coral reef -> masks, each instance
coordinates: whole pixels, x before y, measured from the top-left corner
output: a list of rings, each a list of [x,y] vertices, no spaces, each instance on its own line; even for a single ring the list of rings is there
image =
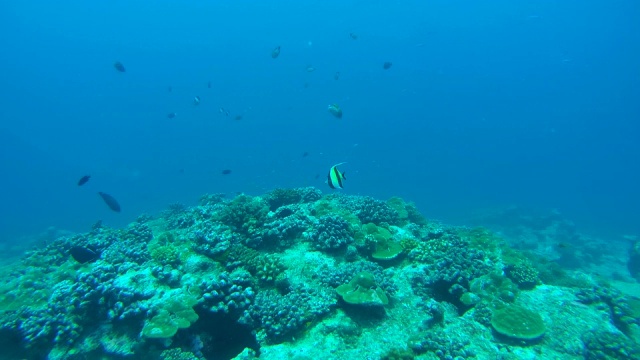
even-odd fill
[[[83,234],[64,234],[26,252],[21,261],[3,269],[0,284],[0,359],[69,359],[100,358],[135,359],[473,359],[622,359],[638,358],[640,301],[605,283],[572,273],[556,264],[507,247],[500,236],[486,229],[449,226],[424,218],[414,206],[397,197],[382,201],[371,197],[336,194],[325,196],[316,188],[276,189],[262,196],[240,195],[230,199],[220,194],[204,195],[197,206],[174,204],[154,218],[144,215],[123,229],[112,229],[98,222]],[[553,216],[532,222],[542,234],[554,233],[575,239],[575,228]],[[93,261],[79,263],[69,254],[77,246],[98,254]],[[635,269],[633,249],[628,270]]]

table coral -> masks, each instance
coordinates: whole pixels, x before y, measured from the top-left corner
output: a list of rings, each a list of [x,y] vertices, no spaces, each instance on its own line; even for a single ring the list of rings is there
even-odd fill
[[[516,305],[512,305],[501,309],[494,310],[491,320],[492,327],[500,334],[518,340],[531,340],[539,338],[544,335],[546,328],[541,316],[538,313]]]

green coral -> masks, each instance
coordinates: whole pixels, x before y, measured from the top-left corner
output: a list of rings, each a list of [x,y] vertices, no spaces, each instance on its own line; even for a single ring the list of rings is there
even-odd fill
[[[409,214],[406,208],[407,206],[404,200],[398,197],[393,197],[387,200],[387,204],[398,213],[399,223],[403,225],[407,223],[408,221]]]
[[[534,287],[539,281],[539,273],[533,266],[530,262],[526,261],[521,261],[514,265],[508,267],[507,272],[508,276],[522,289],[530,289]]]
[[[197,304],[197,299],[188,295],[173,293],[171,296],[168,293],[161,308],[153,318],[147,320],[142,330],[142,335],[148,338],[171,338],[177,333],[178,329],[189,328],[198,318],[197,313],[193,310],[193,306]]]
[[[315,202],[312,209],[312,213],[315,217],[319,218],[323,216],[336,215],[341,217],[355,227],[359,227],[361,223],[357,216],[350,212],[336,205],[333,201],[324,198]]]
[[[472,292],[488,302],[498,304],[510,303],[514,301],[519,293],[519,287],[510,279],[505,277],[498,273],[491,273],[472,280],[469,287],[471,292]]]
[[[161,246],[150,247],[150,253],[153,260],[158,263],[164,265],[176,265],[180,263],[180,253],[178,249],[173,245],[163,245]]]
[[[342,297],[345,302],[356,305],[373,306],[381,306],[389,304],[389,299],[382,289],[376,286],[375,280],[373,274],[366,272],[361,272],[354,277],[348,284],[341,285],[336,288],[336,292]]]
[[[370,251],[373,258],[377,260],[391,260],[396,258],[402,253],[404,249],[401,242],[392,241],[392,233],[386,228],[370,222],[359,227],[355,234],[356,242],[362,247],[366,248]]]
[[[267,218],[269,210],[268,204],[262,199],[258,197],[253,197],[246,195],[240,195],[228,203],[217,215],[219,221],[234,228],[239,232],[246,235],[259,231]]]
[[[494,310],[491,320],[491,325],[498,333],[513,339],[524,340],[531,340],[536,339],[544,335],[546,328],[542,318],[539,313],[527,309],[516,305],[512,305],[501,309]]]
[[[499,247],[499,244],[503,241],[496,234],[489,230],[485,228],[481,227],[475,228],[462,228],[458,230],[459,236],[464,239],[468,241],[474,248],[481,249],[490,254],[494,254]]]
[[[282,275],[285,269],[284,265],[280,262],[279,258],[274,254],[264,254],[260,252],[243,245],[237,244],[231,247],[227,256],[227,260],[240,262],[248,272],[255,276],[263,283],[273,283]]]
[[[160,359],[165,360],[198,360],[199,358],[195,356],[192,352],[184,351],[179,348],[168,349],[163,351],[160,355]]]
[[[384,242],[378,243],[377,242],[375,250],[372,255],[373,258],[377,260],[391,260],[396,258],[402,253],[403,249],[402,244],[392,241],[388,241]]]

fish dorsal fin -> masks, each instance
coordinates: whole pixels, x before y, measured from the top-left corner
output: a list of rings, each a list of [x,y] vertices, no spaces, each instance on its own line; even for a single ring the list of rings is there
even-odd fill
[[[348,162],[342,162],[337,164],[336,164],[331,167],[333,168],[347,163]]]

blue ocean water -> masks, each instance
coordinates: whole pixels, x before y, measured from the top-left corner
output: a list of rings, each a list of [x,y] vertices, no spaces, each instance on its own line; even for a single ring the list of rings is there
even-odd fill
[[[2,71],[0,94],[0,239],[6,242],[50,227],[85,232],[98,218],[113,226],[123,226],[143,212],[156,213],[173,202],[195,203],[202,194],[243,192],[256,195],[277,187],[316,186],[330,191],[324,182],[329,167],[344,160],[347,179],[344,193],[387,198],[395,195],[416,203],[427,216],[463,224],[477,209],[510,205],[559,210],[582,230],[614,237],[639,233],[640,77],[640,6],[634,1],[518,1],[270,1],[115,1],[6,1],[0,4],[0,67]],[[112,213],[97,196],[99,190],[115,196],[124,208],[121,214]],[[326,111],[329,104],[338,103],[345,113],[340,121]],[[75,183],[82,175],[91,174],[91,182],[80,188]],[[277,60],[269,56],[276,45],[283,49]],[[112,67],[117,60],[128,70],[121,74]],[[199,106],[192,105],[194,96],[202,98]],[[394,64],[384,71],[385,60]]]

